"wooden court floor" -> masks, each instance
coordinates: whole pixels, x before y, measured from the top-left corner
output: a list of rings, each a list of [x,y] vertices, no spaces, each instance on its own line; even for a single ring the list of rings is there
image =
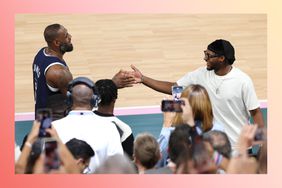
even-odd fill
[[[121,69],[130,70],[130,65],[134,64],[146,75],[161,80],[176,81],[186,73],[204,65],[203,52],[209,43],[217,39],[222,38],[231,41],[235,48],[236,58],[234,65],[248,74],[252,78],[259,99],[267,99],[267,14],[18,14],[15,18],[15,112],[32,112],[34,108],[32,80],[32,71],[31,67],[34,56],[40,48],[45,46],[43,32],[46,26],[53,23],[59,23],[65,26],[72,36],[74,51],[66,54],[64,57],[74,76],[87,76],[95,81],[99,79],[110,78]],[[133,87],[119,90],[119,98],[116,107],[144,106],[159,105],[161,100],[165,95],[147,88],[141,84]]]

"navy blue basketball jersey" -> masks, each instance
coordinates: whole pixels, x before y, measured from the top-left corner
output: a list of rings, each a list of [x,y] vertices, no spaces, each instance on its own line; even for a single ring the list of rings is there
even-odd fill
[[[45,49],[46,48],[42,48],[37,54],[34,59],[33,66],[32,64],[33,76],[33,85],[34,91],[35,109],[35,113],[37,109],[48,107],[47,106],[48,98],[54,95],[59,94],[61,94],[59,90],[55,88],[48,87],[45,75],[48,69],[49,68],[54,65],[59,64],[67,67],[66,63],[57,57],[46,54]]]

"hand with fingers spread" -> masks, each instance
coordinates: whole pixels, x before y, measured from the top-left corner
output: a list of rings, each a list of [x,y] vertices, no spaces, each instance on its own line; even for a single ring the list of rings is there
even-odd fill
[[[121,70],[117,73],[116,73],[112,79],[113,81],[119,89],[121,88],[128,87],[132,87],[134,83],[135,85],[136,83],[134,76],[134,72],[130,71]]]
[[[143,79],[143,75],[139,69],[138,69],[133,65],[131,65],[131,67],[134,71],[134,77],[136,82],[138,83],[142,83]]]

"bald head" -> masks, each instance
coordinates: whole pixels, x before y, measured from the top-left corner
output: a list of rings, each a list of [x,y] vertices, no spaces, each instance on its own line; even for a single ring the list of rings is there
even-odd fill
[[[79,85],[75,85],[72,89],[72,95],[73,105],[73,109],[79,107],[91,109],[92,108],[91,103],[91,99],[93,95],[93,90],[84,84],[77,84]]]

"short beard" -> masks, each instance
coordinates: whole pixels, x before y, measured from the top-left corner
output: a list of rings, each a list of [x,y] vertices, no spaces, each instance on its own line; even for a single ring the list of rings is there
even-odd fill
[[[63,43],[60,45],[60,51],[63,55],[65,52],[71,52],[73,49],[73,45],[70,43],[71,44]]]
[[[215,68],[207,67],[205,68],[209,71],[215,70],[213,69]]]

